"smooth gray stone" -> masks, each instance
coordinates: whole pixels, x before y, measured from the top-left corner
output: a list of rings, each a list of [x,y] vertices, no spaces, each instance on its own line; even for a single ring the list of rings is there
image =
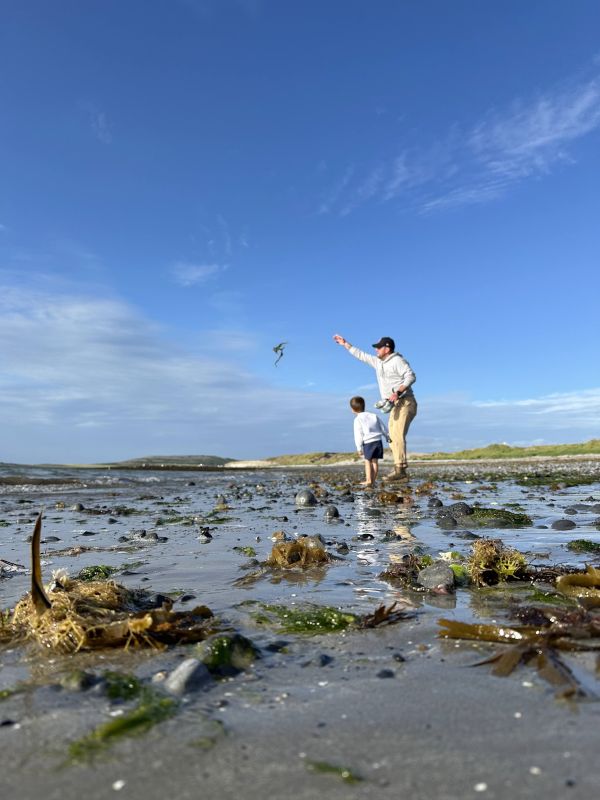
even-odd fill
[[[196,690],[202,687],[212,679],[209,670],[202,662],[195,658],[190,657],[186,659],[168,675],[163,684],[165,689],[170,693],[177,696],[181,696],[190,691]]]

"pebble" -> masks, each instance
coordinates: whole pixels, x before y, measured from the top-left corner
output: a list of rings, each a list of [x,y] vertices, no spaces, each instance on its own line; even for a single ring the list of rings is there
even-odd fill
[[[195,658],[187,658],[172,671],[164,681],[163,685],[167,691],[176,696],[181,696],[187,692],[199,689],[211,681],[211,676],[209,670],[202,662]]]

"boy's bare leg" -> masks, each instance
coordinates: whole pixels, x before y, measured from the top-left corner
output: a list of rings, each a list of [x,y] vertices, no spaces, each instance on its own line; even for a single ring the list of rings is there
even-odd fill
[[[375,459],[371,461],[372,469],[372,483],[374,484],[377,479],[378,473],[378,461],[379,460]]]
[[[373,466],[374,462],[369,460],[365,460],[365,481],[363,485],[368,487],[373,485],[374,478],[373,475]]]

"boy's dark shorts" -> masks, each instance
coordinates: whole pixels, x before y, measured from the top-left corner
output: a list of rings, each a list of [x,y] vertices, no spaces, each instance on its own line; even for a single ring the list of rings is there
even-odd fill
[[[383,451],[383,446],[381,440],[373,442],[363,444],[363,452],[365,460],[382,459],[384,454]]]

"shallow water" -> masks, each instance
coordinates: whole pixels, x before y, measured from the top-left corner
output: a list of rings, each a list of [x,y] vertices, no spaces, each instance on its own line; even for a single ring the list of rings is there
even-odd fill
[[[0,470],[0,559],[29,566],[29,542],[37,511],[44,509],[42,556],[44,579],[49,582],[53,570],[66,569],[72,576],[85,566],[100,564],[126,568],[116,579],[129,586],[142,586],[178,597],[191,594],[220,614],[235,615],[235,606],[250,598],[266,602],[289,603],[309,602],[340,606],[355,611],[369,611],[382,602],[387,603],[406,595],[377,577],[391,562],[417,547],[433,556],[452,549],[468,555],[471,543],[456,530],[440,530],[426,496],[415,495],[412,506],[387,506],[353,486],[353,500],[340,495],[340,487],[361,479],[359,470],[231,472],[130,472],[33,468],[21,473],[23,483],[1,484],[8,472],[14,480],[15,468]],[[481,535],[498,538],[525,553],[531,563],[584,565],[591,557],[567,551],[566,544],[577,537],[600,541],[600,533],[592,524],[600,515],[586,509],[566,518],[563,509],[578,503],[600,502],[600,482],[561,489],[523,488],[510,479],[490,484],[481,480],[437,481],[435,493],[446,506],[462,495],[466,502],[525,511],[534,519],[531,528],[476,531]],[[261,568],[234,547],[254,547],[257,561],[263,562],[271,552],[273,532],[282,530],[291,537],[304,534],[321,535],[334,555],[336,545],[346,542],[350,551],[330,565],[302,572],[294,570],[267,573],[245,586],[236,585],[239,579]],[[472,609],[471,592],[458,591],[456,597],[411,593],[411,600],[427,610]],[[28,574],[11,574],[0,580],[0,607],[10,607],[28,588]],[[329,492],[315,509],[296,509],[295,494],[313,481]],[[118,539],[142,528],[167,541],[120,543]],[[548,526],[561,517],[575,520],[577,527],[570,531],[554,531]],[[331,503],[337,506],[342,520],[327,522],[323,508]],[[385,541],[386,530],[411,534],[415,539]],[[59,552],[77,546],[95,549],[75,556]],[[225,496],[229,510],[215,513],[217,497]],[[205,543],[199,539],[200,528],[207,525],[213,538]],[[28,481],[42,478],[53,483],[41,485]],[[187,518],[192,524],[181,524],[177,517]],[[122,506],[132,513],[119,513]]]

